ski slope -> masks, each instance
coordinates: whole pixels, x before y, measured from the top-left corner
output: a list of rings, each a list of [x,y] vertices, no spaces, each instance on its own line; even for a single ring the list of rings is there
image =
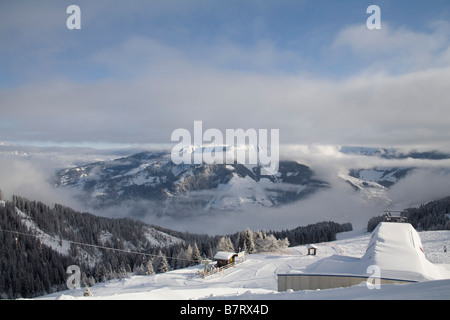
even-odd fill
[[[293,299],[450,299],[450,252],[444,254],[443,247],[450,244],[450,231],[431,231],[419,233],[427,261],[439,266],[448,277],[442,280],[422,281],[411,284],[397,284],[381,285],[381,289],[370,289],[363,283],[354,287],[322,290],[291,291],[277,292],[277,274],[290,272],[304,268],[322,259],[335,255],[343,255],[361,258],[365,253],[370,239],[370,233],[352,232],[338,234],[338,241],[316,244],[318,249],[316,257],[308,255],[306,246],[291,247],[287,253],[279,254],[254,254],[248,255],[245,261],[220,273],[209,276],[203,279],[198,273],[204,268],[200,265],[149,276],[133,276],[123,279],[119,279],[97,284],[90,288],[93,297],[83,297],[84,288],[68,290],[40,297],[36,299],[56,299],[63,300],[82,299],[119,300],[177,300],[200,299],[288,300]]]

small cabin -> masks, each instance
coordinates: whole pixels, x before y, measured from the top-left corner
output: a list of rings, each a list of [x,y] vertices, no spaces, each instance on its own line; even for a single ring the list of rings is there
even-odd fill
[[[316,255],[317,251],[317,247],[315,245],[311,244],[309,244],[308,246],[307,244],[308,255]]]
[[[238,253],[222,251],[220,251],[215,254],[214,259],[215,260],[217,261],[217,267],[221,267],[235,262],[235,260],[238,255]]]

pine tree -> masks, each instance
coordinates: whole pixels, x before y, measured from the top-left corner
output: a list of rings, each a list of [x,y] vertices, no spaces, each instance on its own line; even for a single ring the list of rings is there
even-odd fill
[[[91,291],[90,291],[89,287],[86,287],[86,288],[83,295],[86,297],[94,296],[93,295]]]
[[[182,268],[183,268],[187,267],[186,258],[185,250],[182,248],[181,248],[177,255],[174,257],[176,257],[175,266],[177,269]]]
[[[146,263],[145,268],[145,274],[147,275],[151,275],[155,273],[153,267],[152,261],[150,260]]]
[[[156,262],[156,266],[155,268],[157,273],[163,273],[169,271],[169,266],[167,260],[165,256],[160,249],[159,252],[155,262]]]
[[[192,245],[191,247],[190,243],[184,252],[184,257],[186,267],[187,266],[191,265],[193,253]]]
[[[145,275],[144,266],[141,262],[140,264],[135,264],[133,268],[133,273],[136,275]]]
[[[280,240],[276,239],[274,235],[270,234],[271,235],[266,235],[263,237],[258,237],[255,241],[256,245],[255,246],[257,251],[260,252],[279,252],[283,251],[287,249],[289,245],[289,241],[285,238]]]
[[[97,264],[95,268],[94,275],[95,279],[99,282],[103,282],[107,281],[107,270],[103,262],[101,262]]]
[[[240,249],[245,251],[250,254],[255,252],[255,248],[254,237],[253,232],[248,228],[246,228],[246,230],[241,232],[239,236],[239,245]]]
[[[235,249],[229,237],[223,237],[219,240],[216,251],[217,250],[218,251],[235,252]]]
[[[202,260],[200,252],[196,243],[194,243],[194,246],[192,252],[192,262],[197,265],[200,264],[201,264]]]

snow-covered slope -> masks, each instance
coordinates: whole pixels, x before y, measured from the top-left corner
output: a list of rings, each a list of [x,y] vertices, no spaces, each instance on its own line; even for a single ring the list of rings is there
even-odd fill
[[[359,192],[361,200],[367,203],[377,203],[390,204],[391,202],[388,196],[388,188],[375,181],[366,180],[359,178],[353,176],[349,174],[340,174],[339,177],[346,181],[355,191]]]
[[[263,299],[267,300],[278,299],[286,300],[293,299],[450,299],[450,254],[443,252],[443,245],[450,243],[450,231],[431,231],[419,233],[426,258],[433,264],[438,264],[445,272],[444,280],[421,281],[413,284],[399,284],[381,285],[380,289],[371,290],[364,284],[346,288],[312,291],[294,291],[277,292],[277,274],[299,270],[330,256],[335,255],[343,255],[356,258],[362,257],[365,253],[370,241],[370,234],[353,232],[339,234],[338,240],[333,242],[315,244],[318,249],[316,256],[307,255],[306,246],[291,247],[288,253],[280,254],[256,254],[248,255],[245,261],[220,273],[203,278],[199,276],[199,272],[204,269],[202,265],[149,276],[133,276],[129,278],[109,281],[90,287],[93,297],[83,297],[84,288],[73,289],[41,297],[37,299],[153,299],[161,300],[212,299],[241,299],[250,300]]]

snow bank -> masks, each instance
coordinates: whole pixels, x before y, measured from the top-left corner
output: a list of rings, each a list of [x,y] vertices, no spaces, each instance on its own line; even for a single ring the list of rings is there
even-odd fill
[[[366,250],[365,254],[360,258],[335,255],[322,259],[301,270],[295,271],[300,273],[311,274],[334,275],[369,276],[368,271],[371,266],[377,266],[381,272],[380,277],[386,279],[394,279],[406,281],[416,281],[446,279],[450,278],[450,272],[442,266],[436,265],[427,260],[419,234],[415,230],[409,223],[399,223],[381,222],[373,232]]]
[[[365,254],[361,259],[361,263],[362,267],[367,269],[368,265],[376,265],[380,267],[383,273],[382,276],[407,279],[419,281],[426,280],[434,280],[450,278],[449,272],[443,268],[434,264],[427,260],[424,252],[422,243],[419,235],[413,227],[408,223],[395,223],[381,222],[374,231]]]

